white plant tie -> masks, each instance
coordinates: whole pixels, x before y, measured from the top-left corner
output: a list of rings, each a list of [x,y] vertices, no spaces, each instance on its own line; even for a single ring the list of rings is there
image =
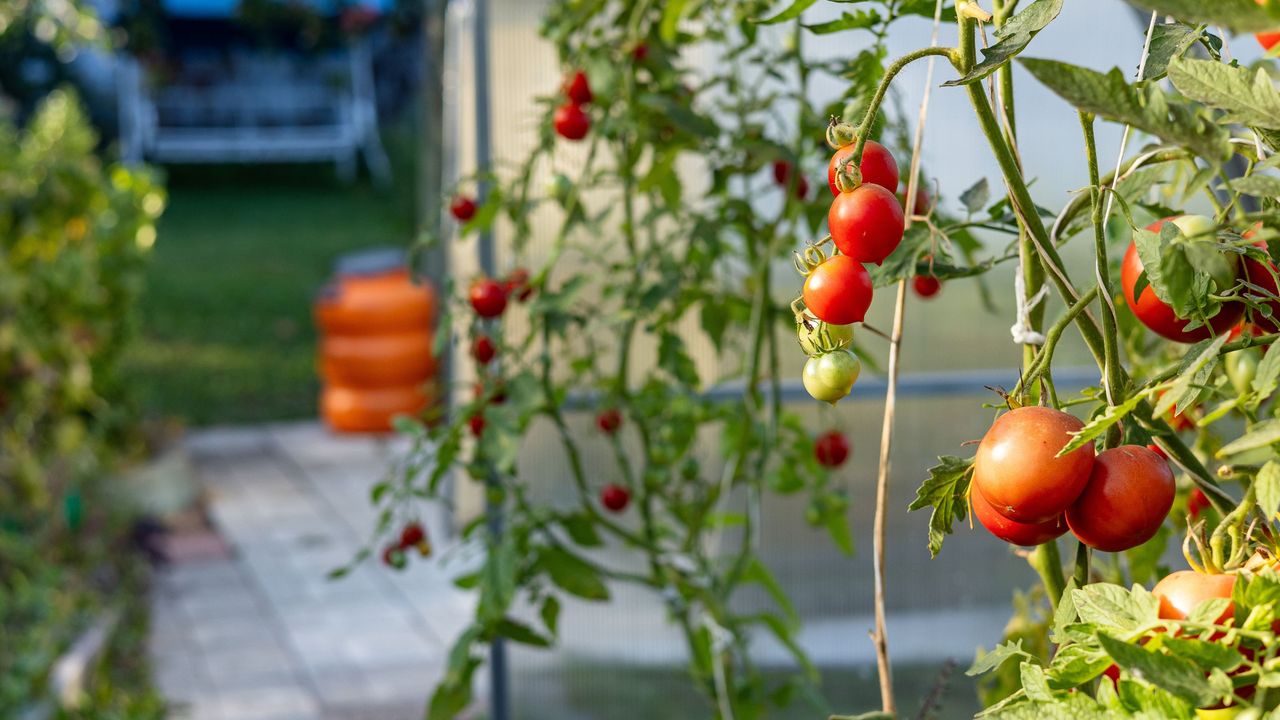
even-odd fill
[[[1026,286],[1021,264],[1015,274],[1015,297],[1017,304],[1017,320],[1010,330],[1014,344],[1023,345],[1043,345],[1047,339],[1043,334],[1035,330],[1031,322],[1031,312],[1048,296],[1048,285],[1042,285],[1038,292],[1031,298],[1026,298]]]
[[[733,639],[733,635],[704,610],[701,614],[700,621],[703,626],[707,628],[711,647],[713,677],[717,690],[717,698],[722,720],[734,720],[732,705],[728,702],[729,691],[725,669],[723,663],[723,655]]]

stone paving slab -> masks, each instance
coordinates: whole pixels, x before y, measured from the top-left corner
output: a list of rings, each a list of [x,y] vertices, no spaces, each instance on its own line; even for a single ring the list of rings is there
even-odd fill
[[[403,442],[332,436],[316,423],[304,423],[254,428],[219,429],[195,433],[188,444],[207,495],[210,520],[231,549],[231,558],[207,558],[172,566],[159,572],[153,592],[151,651],[158,686],[174,706],[174,717],[195,720],[402,720],[421,718],[429,690],[441,676],[449,647],[473,612],[473,599],[450,584],[453,572],[440,569],[435,561],[416,563],[413,573],[394,573],[368,562],[337,582],[325,575],[357,553],[377,519],[368,497],[369,488],[404,449]],[[431,529],[446,528],[444,511],[432,508],[425,519]],[[448,540],[433,532],[433,540],[443,552]]]

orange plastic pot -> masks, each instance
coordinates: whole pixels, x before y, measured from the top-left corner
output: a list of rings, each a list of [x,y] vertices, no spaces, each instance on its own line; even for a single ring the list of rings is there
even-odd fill
[[[418,415],[430,405],[431,397],[422,385],[412,385],[378,388],[361,388],[335,385],[325,387],[321,396],[321,408],[324,419],[332,430],[340,432],[391,432],[393,418],[398,415]]]
[[[373,274],[341,276],[322,291],[315,305],[315,317],[321,332],[326,335],[369,335],[427,330],[432,324],[436,303],[435,294],[429,286],[414,283],[407,269],[397,268]]]
[[[360,387],[382,387],[421,384],[435,375],[437,367],[432,351],[433,339],[430,330],[425,332],[378,335],[338,335],[325,338],[321,341],[321,377],[328,384]]]

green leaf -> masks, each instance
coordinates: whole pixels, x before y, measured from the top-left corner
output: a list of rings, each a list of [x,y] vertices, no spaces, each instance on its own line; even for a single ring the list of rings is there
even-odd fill
[[[584,547],[596,547],[604,544],[591,518],[584,514],[575,514],[562,517],[561,523],[572,540],[577,544]]]
[[[659,25],[659,35],[665,43],[670,44],[676,40],[679,23],[683,16],[686,5],[686,0],[668,0],[664,5],[662,18]]]
[[[1210,162],[1221,164],[1230,157],[1229,129],[1194,106],[1173,101],[1154,83],[1141,88],[1129,84],[1120,69],[1113,69],[1105,74],[1066,63],[1042,59],[1020,58],[1021,62],[1036,79],[1075,107],[1115,122],[1126,123],[1171,143],[1186,147]]]
[[[1233,189],[1244,194],[1262,198],[1275,197],[1280,197],[1280,177],[1269,175],[1254,174],[1246,177],[1233,179],[1230,184]]]
[[[1144,398],[1144,394],[1139,393],[1133,395],[1124,402],[1118,405],[1106,407],[1103,412],[1089,420],[1082,429],[1072,434],[1072,439],[1058,452],[1057,457],[1061,457],[1091,442],[1105,433],[1111,427],[1131,413]]]
[[[991,652],[983,652],[979,649],[979,654],[974,662],[966,672],[967,676],[974,676],[986,673],[999,667],[1010,658],[1019,657],[1032,658],[1031,654],[1022,648],[1022,639],[997,645]]]
[[[508,617],[501,620],[497,626],[497,632],[502,636],[515,642],[536,647],[550,647],[551,641],[539,634],[526,624]]]
[[[1215,456],[1220,459],[1252,450],[1269,446],[1280,441],[1280,420],[1273,419],[1261,422],[1252,426],[1246,434],[1227,444],[1218,450]]]
[[[517,559],[514,536],[506,533],[497,547],[492,549],[486,558],[481,577],[479,603],[477,609],[477,618],[494,623],[504,617],[515,596],[519,565]]]
[[[1097,677],[1106,670],[1111,663],[1110,657],[1097,646],[1074,643],[1060,648],[1046,672],[1051,686],[1057,689],[1066,689],[1078,686]]]
[[[594,601],[608,600],[610,595],[607,587],[595,568],[584,560],[558,547],[550,546],[540,549],[539,565],[557,586],[575,596]]]
[[[1023,661],[1020,665],[1020,676],[1022,687],[1028,699],[1035,701],[1042,701],[1047,702],[1053,700],[1053,695],[1049,687],[1044,670],[1040,665],[1029,661]]]
[[[1215,338],[1198,342],[1185,353],[1179,367],[1179,374],[1173,385],[1158,399],[1154,411],[1155,416],[1163,416],[1172,410],[1181,411],[1198,390],[1197,386],[1203,384],[1218,362],[1218,353],[1229,338],[1225,333]]]
[[[784,22],[798,18],[811,6],[815,4],[816,0],[795,0],[786,9],[771,17],[756,21],[760,24],[775,24]]]
[[[1075,605],[1075,597],[1073,591],[1078,588],[1073,576],[1068,582],[1063,592],[1057,608],[1054,613],[1051,638],[1054,642],[1060,644],[1065,641],[1066,628],[1078,619],[1078,612]]]
[[[1261,469],[1255,478],[1254,485],[1257,502],[1265,517],[1270,518],[1275,516],[1280,510],[1280,463],[1275,460],[1269,460]]]
[[[768,568],[757,558],[752,557],[742,576],[742,582],[752,582],[760,584],[792,623],[799,623],[799,616],[789,597]]]
[[[1216,624],[1218,620],[1231,604],[1231,600],[1227,598],[1213,598],[1197,604],[1187,616],[1187,621],[1193,623]]]
[[[1214,701],[1216,694],[1201,670],[1189,661],[1170,656],[1116,639],[1100,631],[1097,636],[1103,648],[1120,667],[1134,675],[1143,679],[1196,706],[1204,706]]]
[[[1114,628],[1124,631],[1132,631],[1156,621],[1158,617],[1158,601],[1146,590],[1136,585],[1131,593],[1120,586],[1103,583],[1094,583],[1073,591],[1074,602],[1081,620],[1101,627]]]
[[[985,206],[989,199],[990,194],[989,185],[985,177],[980,179],[960,194],[960,199],[969,214],[974,214],[981,210]]]
[[[990,47],[982,48],[983,59],[972,67],[969,72],[957,79],[943,83],[944,87],[965,85],[985,78],[1025,49],[1038,32],[1042,30],[1057,17],[1062,8],[1063,0],[1037,0],[1010,18],[996,33],[997,42]]]
[[[1190,98],[1227,113],[1221,120],[1225,123],[1236,123],[1270,129],[1280,129],[1280,95],[1264,69],[1251,70],[1208,60],[1181,58],[1170,62],[1168,70],[1170,80],[1178,91]]]
[[[696,388],[699,384],[699,378],[695,364],[686,352],[683,340],[672,332],[663,332],[659,345],[658,358],[659,366],[665,370],[675,379],[687,386]]]
[[[929,476],[917,491],[917,496],[908,509],[912,511],[932,506],[933,510],[929,521],[928,546],[932,557],[936,557],[940,551],[946,534],[952,533],[953,520],[963,520],[967,514],[966,498],[973,467],[973,459],[964,459],[952,456],[943,456],[939,458],[940,464],[929,469]]]
[[[1280,388],[1280,343],[1273,343],[1268,347],[1259,364],[1251,386],[1258,403],[1270,397]]]
[[[840,551],[847,556],[851,556],[855,553],[854,540],[847,512],[828,512],[824,518],[824,525],[830,537]]]
[[[1185,659],[1204,669],[1218,668],[1224,671],[1231,671],[1244,662],[1244,657],[1231,646],[1189,638],[1181,638],[1170,635],[1162,638],[1162,644],[1173,656]]]
[[[839,19],[827,22],[803,26],[815,35],[831,34],[848,30],[865,29],[873,28],[882,21],[881,15],[874,11],[865,10],[854,13],[843,12]]]
[[[1271,29],[1280,24],[1280,16],[1271,14],[1252,0],[1134,0],[1130,0],[1133,5],[1187,22],[1222,26],[1237,32],[1252,32]]]
[[[1141,78],[1146,81],[1158,80],[1166,74],[1169,63],[1174,58],[1181,57],[1190,46],[1200,37],[1201,33],[1195,29],[1179,23],[1162,23],[1154,26],[1148,58]]]
[[[558,621],[561,608],[561,604],[557,597],[553,595],[548,595],[544,601],[540,610],[540,616],[546,628],[553,636],[558,635]]]

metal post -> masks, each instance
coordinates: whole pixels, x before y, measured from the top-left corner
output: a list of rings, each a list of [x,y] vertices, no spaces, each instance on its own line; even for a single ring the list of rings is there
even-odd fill
[[[474,0],[473,32],[476,153],[477,169],[481,175],[491,170],[490,104],[488,30],[488,0]],[[496,638],[491,645],[490,670],[490,717],[494,720],[508,720],[510,716],[506,646],[502,638]],[[478,261],[482,273],[490,278],[495,275],[495,257],[494,244],[491,230],[487,229],[480,234],[477,245]],[[501,504],[491,501],[492,494],[487,494],[486,501],[487,526],[493,538],[501,538],[504,522]],[[478,202],[483,205],[489,190],[487,181],[481,180],[477,188]],[[497,477],[490,465],[488,485],[497,485]]]

